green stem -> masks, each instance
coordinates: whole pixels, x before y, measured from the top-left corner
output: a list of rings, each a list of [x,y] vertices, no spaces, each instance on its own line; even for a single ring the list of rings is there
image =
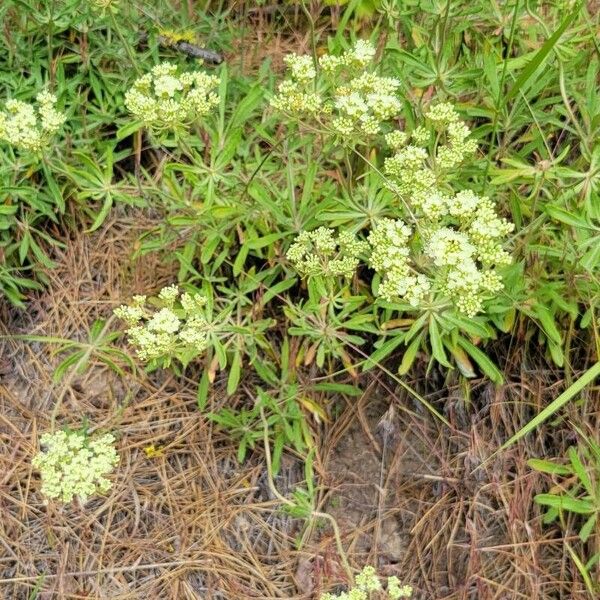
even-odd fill
[[[282,495],[277,489],[273,479],[271,458],[270,445],[268,434],[268,424],[262,406],[260,408],[261,419],[263,424],[263,441],[265,449],[265,456],[267,468],[267,477],[270,490],[277,499],[283,504],[290,507],[296,507],[295,503]],[[327,520],[330,524],[332,528],[339,556],[347,576],[350,584],[354,583],[354,576],[342,544],[340,529],[334,517],[327,513],[312,510],[311,513],[311,518],[319,518]]]
[[[126,52],[137,75],[141,75],[141,72],[137,64],[137,62],[133,53],[130,46],[122,34],[120,30],[117,22],[115,16],[112,11],[108,11],[110,12],[111,20],[118,37],[123,45]]]

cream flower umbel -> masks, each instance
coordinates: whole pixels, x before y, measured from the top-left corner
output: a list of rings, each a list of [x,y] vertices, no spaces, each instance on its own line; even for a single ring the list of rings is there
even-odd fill
[[[85,503],[90,496],[98,492],[103,493],[109,490],[112,484],[106,477],[120,461],[114,446],[115,438],[110,434],[90,438],[85,433],[78,431],[59,431],[55,433],[44,433],[39,441],[44,448],[32,459],[32,465],[40,471],[42,479],[42,492],[47,498],[65,503],[71,502],[75,496]]]
[[[219,86],[219,77],[200,71],[179,73],[176,65],[166,62],[154,67],[151,72],[137,79],[125,96],[125,106],[134,116],[154,131],[158,133],[181,128],[186,128],[209,113],[219,102],[218,94],[214,90]]]
[[[38,152],[48,145],[53,135],[57,133],[66,120],[66,115],[55,108],[57,98],[53,95],[45,91],[36,95],[36,106],[19,100],[10,100],[6,102],[5,111],[0,111],[0,140],[4,140],[20,150]]]

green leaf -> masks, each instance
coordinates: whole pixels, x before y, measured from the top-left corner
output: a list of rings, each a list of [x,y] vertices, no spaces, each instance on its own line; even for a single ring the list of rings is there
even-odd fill
[[[568,543],[564,543],[570,555],[578,570],[585,582],[587,588],[592,597],[595,597],[596,586],[594,584],[586,567],[581,560]]]
[[[240,442],[240,444],[238,448],[237,457],[238,463],[243,463],[245,459],[247,447],[248,440],[244,437]]]
[[[273,447],[272,458],[272,467],[273,475],[277,475],[280,469],[281,460],[285,439],[283,434],[279,433],[275,438]]]
[[[542,304],[536,303],[533,308],[534,315],[538,318],[541,325],[548,338],[558,345],[562,345],[562,337],[552,314],[548,308]]]
[[[243,268],[249,252],[250,248],[247,244],[243,244],[240,249],[237,255],[233,265],[233,275],[237,277],[241,272]]]
[[[489,378],[493,382],[499,385],[504,382],[503,374],[489,358],[486,354],[469,341],[460,335],[457,340],[457,342],[478,365],[481,369]]]
[[[267,246],[271,246],[277,240],[281,239],[282,235],[281,233],[273,233],[257,239],[249,240],[246,243],[250,249],[256,250]]]
[[[238,349],[234,354],[229,373],[227,385],[227,394],[230,395],[234,393],[239,383],[241,374],[241,353]]]
[[[60,213],[63,213],[65,209],[65,205],[63,195],[52,173],[45,163],[43,163],[43,171],[46,182],[51,195]]]
[[[363,368],[364,372],[380,364],[382,360],[388,356],[400,345],[404,342],[405,337],[403,333],[401,333],[392,337],[379,346],[365,361]]]
[[[441,337],[436,319],[434,317],[430,319],[429,326],[429,335],[433,357],[441,364],[449,368],[453,367],[448,361],[444,348],[443,342]]]
[[[143,127],[143,123],[135,121],[133,122],[129,122],[125,125],[121,127],[117,130],[116,137],[117,141],[122,141],[122,140],[136,132]]]
[[[535,502],[541,505],[547,506],[580,514],[590,514],[594,512],[595,508],[592,502],[588,500],[578,499],[567,496],[559,496],[552,494],[539,494],[534,497]]]
[[[579,536],[582,542],[586,542],[593,531],[596,522],[598,517],[598,512],[591,515],[579,532]]]
[[[208,369],[205,369],[202,374],[198,387],[197,392],[197,405],[200,410],[205,410],[207,402],[210,383]]]
[[[555,474],[565,476],[572,474],[572,470],[566,466],[557,464],[546,460],[540,459],[531,459],[526,462],[530,467],[540,472],[551,474]]]
[[[102,206],[95,219],[91,227],[86,232],[92,232],[98,229],[102,224],[111,210],[113,203],[113,199],[112,195],[109,191],[105,196]]]
[[[316,391],[322,391],[330,393],[332,392],[355,397],[359,397],[363,394],[362,390],[354,385],[337,383],[319,383],[312,386],[312,389]]]
[[[547,205],[545,208],[545,212],[553,218],[561,222],[572,226],[576,228],[587,229],[597,229],[590,224],[583,216],[576,215],[559,206]]]
[[[413,340],[404,353],[400,364],[398,368],[398,374],[403,375],[407,373],[412,365],[415,359],[420,346],[422,340],[423,334],[420,334]]]
[[[567,453],[574,471],[588,494],[593,497],[595,492],[590,477],[577,452],[576,448],[570,447]]]
[[[81,352],[75,352],[62,361],[56,368],[53,374],[52,378],[54,383],[60,382],[70,367],[78,363],[79,360],[85,357],[85,353]]]
[[[472,378],[476,377],[476,374],[472,364],[468,356],[464,350],[457,346],[449,348],[449,349],[456,364],[462,375],[468,378]]]
[[[274,298],[283,292],[292,287],[297,283],[297,277],[290,277],[269,288],[265,293],[261,299],[261,305],[264,306]]]
[[[515,97],[537,70],[557,43],[561,37],[580,11],[581,3],[577,2],[573,8],[555,32],[542,46],[524,68],[511,88],[505,97],[504,102],[506,104]]]

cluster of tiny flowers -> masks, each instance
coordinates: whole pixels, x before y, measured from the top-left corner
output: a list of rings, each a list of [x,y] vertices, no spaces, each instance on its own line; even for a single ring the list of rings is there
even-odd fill
[[[336,89],[334,99],[334,106],[337,114],[332,122],[333,128],[340,134],[349,136],[358,131],[371,135],[379,133],[382,123],[397,115],[401,109],[400,101],[395,95],[400,82],[394,78],[382,77],[369,72],[364,72],[359,76],[352,79],[345,85]]]
[[[4,140],[19,149],[37,152],[47,146],[51,138],[60,128],[66,120],[66,115],[56,110],[57,97],[45,91],[38,94],[36,98],[37,106],[17,100],[10,100],[6,102],[5,111],[0,111],[0,140]]]
[[[219,84],[219,77],[199,71],[179,73],[176,65],[169,63],[163,63],[154,67],[150,72],[135,81],[132,88],[125,94],[125,105],[132,114],[146,125],[155,131],[166,131],[188,126],[193,122],[209,113],[219,102],[218,94],[214,91]]]
[[[368,250],[368,243],[358,240],[351,232],[343,231],[336,236],[334,231],[325,227],[321,227],[311,232],[305,231],[299,234],[289,249],[286,256],[300,275],[305,277],[316,276],[341,276],[349,278],[353,276],[359,263],[359,256]]]
[[[135,296],[131,305],[124,305],[114,310],[115,315],[127,323],[129,327],[126,331],[129,341],[135,348],[139,358],[145,362],[160,361],[164,366],[168,366],[174,357],[184,363],[206,350],[208,343],[208,324],[203,312],[206,300],[203,296],[185,293],[181,294],[177,286],[172,285],[162,289],[158,296],[158,308],[148,308],[145,296]]]
[[[320,600],[368,600],[370,596],[371,592],[382,592],[391,600],[398,600],[402,598],[408,598],[412,597],[412,587],[406,585],[402,586],[398,578],[394,576],[387,579],[387,586],[385,592],[380,580],[372,566],[367,566],[355,577],[355,586],[346,592],[335,594],[328,593],[321,595]]]
[[[393,221],[386,219],[374,224],[369,240],[372,248],[371,266],[383,276],[378,293],[384,300],[402,299],[417,307],[429,293],[435,291],[447,296],[461,313],[471,317],[482,311],[484,299],[502,290],[502,281],[495,269],[511,263],[511,255],[503,249],[504,238],[514,229],[513,224],[498,216],[492,201],[469,190],[454,192],[442,186],[444,173],[455,168],[476,149],[475,142],[468,139],[470,132],[450,104],[437,104],[426,113],[428,127],[420,126],[410,133],[396,131],[386,135],[386,141],[396,152],[384,163],[389,187],[402,201],[418,224],[414,232],[401,220]],[[427,148],[435,133],[446,142],[437,145],[432,152]],[[415,273],[411,264],[418,264],[423,272]]]
[[[325,54],[319,58],[319,64],[323,71],[332,74],[342,68],[347,68],[356,70],[365,68],[371,64],[376,54],[376,48],[367,40],[358,40],[350,50],[342,54],[337,56]]]
[[[383,122],[399,114],[402,105],[395,95],[400,83],[397,79],[380,76],[365,70],[372,61],[376,50],[368,41],[359,40],[352,49],[339,56],[335,56],[327,54],[320,57],[318,65],[323,76],[322,80],[318,80],[318,73],[312,57],[293,54],[284,59],[288,67],[289,77],[279,84],[277,94],[271,99],[271,105],[278,109],[298,116],[307,115],[330,116],[332,129],[345,137],[357,133],[373,135],[378,133]]]
[[[386,136],[386,140],[396,153],[385,161],[385,171],[391,181],[391,189],[408,200],[418,209],[437,189],[440,172],[447,172],[459,166],[465,159],[477,150],[476,141],[469,139],[470,131],[451,104],[441,103],[431,107],[425,115],[428,126],[419,126],[409,134],[405,132],[393,132]],[[444,143],[438,143],[433,157],[426,148],[435,133],[444,139]],[[436,210],[436,205],[432,203],[430,209]]]
[[[389,302],[401,298],[405,300],[415,307],[419,305],[428,294],[431,286],[427,277],[421,273],[417,273],[411,268],[409,242],[413,231],[401,220],[383,219],[374,224],[368,237],[368,242],[371,247],[370,266],[383,276],[378,291],[378,295]]]
[[[103,493],[109,490],[112,484],[106,477],[120,461],[114,446],[115,438],[109,433],[96,438],[88,438],[85,433],[73,431],[59,431],[55,433],[42,434],[40,442],[44,449],[33,458],[32,465],[40,471],[42,479],[41,491],[47,498],[67,503],[77,496],[84,504],[91,495],[99,492]]]

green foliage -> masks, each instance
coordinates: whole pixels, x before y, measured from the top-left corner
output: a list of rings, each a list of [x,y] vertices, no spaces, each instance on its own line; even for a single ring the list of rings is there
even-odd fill
[[[581,574],[591,595],[598,591],[597,578],[594,574],[600,565],[600,553],[597,549],[600,535],[600,444],[585,435],[579,447],[570,447],[567,452],[568,464],[559,464],[548,460],[532,459],[528,462],[529,466],[538,471],[554,475],[563,479],[564,483],[554,487],[551,492],[535,495],[535,502],[546,508],[543,522],[547,524],[559,519],[562,526],[566,528],[569,515],[575,516],[580,523],[578,536],[586,549],[585,543],[589,543],[589,560],[578,556],[574,549],[565,541],[569,552]]]
[[[285,446],[297,452],[302,456],[306,454],[312,442],[312,435],[302,411],[302,406],[298,399],[298,385],[286,385],[276,392],[277,398],[260,389],[257,390],[257,398],[254,405],[251,409],[243,409],[237,412],[226,407],[217,413],[208,413],[209,418],[224,428],[235,438],[239,439],[238,460],[243,462],[249,449],[254,449],[257,442],[262,446],[263,434],[263,427],[261,419],[261,412],[267,414],[265,426],[267,430],[272,448],[272,467],[274,476],[279,472],[282,453]]]
[[[83,374],[91,365],[99,363],[104,365],[120,376],[125,376],[126,372],[125,367],[135,372],[136,366],[134,361],[129,354],[116,347],[115,343],[121,335],[118,331],[109,331],[110,322],[99,319],[91,324],[87,341],[81,341],[47,336],[27,335],[17,335],[12,337],[26,341],[49,344],[55,346],[53,354],[60,356],[61,360],[55,369],[52,380],[56,383],[61,381],[69,374],[70,376]]]

